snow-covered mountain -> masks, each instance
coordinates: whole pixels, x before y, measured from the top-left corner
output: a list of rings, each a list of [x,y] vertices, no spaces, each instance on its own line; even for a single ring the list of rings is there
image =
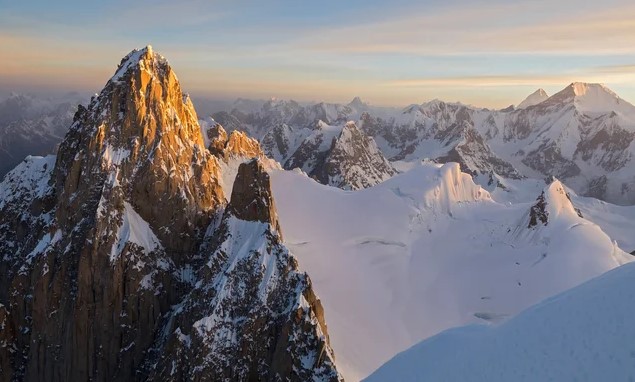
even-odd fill
[[[280,163],[286,169],[299,168],[323,184],[354,190],[373,186],[393,176],[397,172],[379,150],[374,140],[358,128],[354,122],[347,121],[348,116],[355,112],[352,106],[347,106],[322,103],[305,108],[293,101],[270,100],[263,105],[261,112],[246,115],[235,109],[231,114],[224,112],[218,113],[201,121],[202,125],[229,127],[230,132],[241,131],[260,138],[260,142],[265,154]],[[357,98],[350,105],[362,108],[368,107]],[[241,120],[249,122],[242,124]]]
[[[445,329],[474,322],[496,322],[507,318],[551,295],[566,290],[632,259],[598,226],[580,215],[565,187],[557,179],[537,190],[530,201],[513,203],[499,201],[478,185],[454,163],[442,165],[428,163],[419,165],[376,186],[352,193],[321,185],[297,171],[272,171],[272,182],[281,224],[285,227],[285,240],[312,278],[328,315],[330,336],[339,369],[347,380],[358,380],[367,376],[397,353]],[[532,181],[520,179],[518,184]],[[496,193],[508,194],[499,188]]]
[[[369,382],[398,381],[514,381],[579,380],[598,381],[602,380],[625,381],[635,379],[635,369],[633,365],[635,328],[629,320],[635,313],[635,264],[628,264],[561,294],[537,304],[501,325],[475,325],[449,330],[420,343],[396,356],[365,380]]]
[[[27,155],[45,155],[54,153],[58,144],[60,143],[72,121],[77,106],[82,100],[79,95],[69,94],[55,98],[42,98],[21,94],[12,94],[0,103],[0,179],[10,170],[23,160]]]
[[[237,132],[226,142],[215,138],[214,155],[208,149],[194,109],[167,60],[148,47],[127,54],[101,92],[86,107],[80,106],[56,156],[27,158],[0,182],[0,351],[0,380],[101,380],[248,380],[255,379],[299,381],[336,381],[341,379],[336,369],[322,309],[309,278],[283,243],[267,173],[261,159],[246,160],[256,152],[247,150],[250,140]],[[232,163],[238,163],[233,174],[222,173]]]
[[[495,183],[505,188],[505,179],[557,177],[581,195],[591,196],[617,204],[635,204],[635,170],[631,163],[635,150],[635,107],[601,84],[573,83],[549,98],[541,89],[532,94],[515,109],[491,110],[436,100],[419,105],[411,105],[403,109],[379,108],[364,103],[358,98],[346,105],[321,103],[305,106],[293,101],[272,100],[267,102],[256,112],[251,104],[249,110],[242,111],[237,107],[229,112],[218,113],[215,117],[226,127],[245,131],[262,142],[265,152],[291,169],[294,162],[286,162],[310,134],[318,119],[328,126],[342,126],[350,121],[354,122],[360,131],[374,140],[383,156],[393,162],[415,162],[427,158],[442,163],[452,161],[460,163],[463,171],[471,173],[484,185]],[[400,164],[394,164],[399,168],[405,168]]]
[[[525,99],[517,106],[517,109],[524,109],[528,107],[536,105],[544,101],[548,98],[549,98],[548,94],[542,89],[538,89],[538,90],[531,94]]]
[[[396,172],[392,165],[382,155],[373,139],[367,136],[352,122],[336,126],[328,125],[320,120],[315,127],[284,162],[284,168],[290,169],[299,168],[321,183],[345,189],[361,189],[375,185],[393,176]],[[273,138],[276,143],[274,150],[279,153],[286,145],[285,141]],[[268,134],[262,141],[266,143],[271,142]],[[285,143],[278,147],[278,142]],[[278,130],[273,130],[277,132],[285,132]]]

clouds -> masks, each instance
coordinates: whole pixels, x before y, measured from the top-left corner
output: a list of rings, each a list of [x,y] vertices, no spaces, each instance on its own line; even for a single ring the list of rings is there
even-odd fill
[[[534,87],[562,87],[573,81],[601,82],[619,86],[625,98],[635,100],[634,56],[635,52],[635,4],[624,0],[585,1],[561,0],[557,1],[441,0],[384,2],[377,0],[301,4],[284,0],[262,3],[229,0],[168,2],[144,1],[129,4],[122,2],[94,3],[67,2],[55,7],[46,2],[10,3],[0,15],[0,55],[13,59],[0,61],[0,85],[18,87],[22,84],[98,90],[112,73],[119,59],[132,49],[150,43],[170,60],[188,91],[219,96],[271,96],[340,101],[361,95],[377,104],[401,105],[438,97],[447,97],[487,106],[501,106]]]
[[[404,10],[402,14],[383,19],[309,32],[297,43],[298,47],[306,46],[325,52],[337,52],[433,55],[506,54],[575,54],[594,55],[635,53],[635,4],[624,2],[618,7],[607,7],[607,3],[597,2],[595,7],[583,7],[580,2],[563,1],[537,2],[512,2],[505,4],[467,3],[458,8],[442,8],[428,12],[425,7]]]

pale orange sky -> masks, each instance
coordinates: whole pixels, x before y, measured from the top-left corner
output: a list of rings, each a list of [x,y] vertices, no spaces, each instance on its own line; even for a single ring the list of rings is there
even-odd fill
[[[376,1],[324,4],[319,8],[282,1],[259,7],[242,1],[184,2],[179,3],[153,2],[130,5],[123,2],[105,5],[79,3],[54,6],[48,2],[7,3],[0,15],[0,55],[6,59],[0,60],[0,88],[4,91],[66,91],[97,92],[112,74],[121,58],[129,51],[149,43],[169,60],[186,90],[196,96],[221,99],[273,97],[344,102],[358,95],[375,105],[402,106],[437,98],[488,107],[502,107],[519,102],[539,86],[552,93],[575,81],[604,83],[628,101],[635,101],[635,4],[621,0],[598,2],[572,1],[529,1],[512,3],[492,0],[411,2],[400,0],[389,6]]]

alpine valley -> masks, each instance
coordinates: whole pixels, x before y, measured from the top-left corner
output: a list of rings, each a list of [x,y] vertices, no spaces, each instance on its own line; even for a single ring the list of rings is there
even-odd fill
[[[401,109],[371,106],[356,98],[347,104],[236,100],[229,108],[199,116],[168,61],[149,46],[126,55],[102,90],[83,105],[77,99],[52,108],[32,97],[13,95],[0,106],[0,158],[3,164],[22,156],[0,182],[0,381],[357,381],[528,380],[556,378],[562,380],[627,380],[633,377],[633,331],[628,322],[635,304],[632,261],[635,248],[635,107],[600,84],[573,83],[551,97],[539,89],[516,107],[491,110],[437,100]],[[22,143],[11,152],[10,131],[18,132]]]

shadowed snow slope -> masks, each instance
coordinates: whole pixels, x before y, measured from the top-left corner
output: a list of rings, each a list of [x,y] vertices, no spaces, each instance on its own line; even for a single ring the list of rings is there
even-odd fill
[[[630,320],[635,313],[635,264],[628,264],[573,289],[540,303],[497,327],[475,325],[449,330],[419,344],[398,355],[370,376],[366,382],[393,381],[544,381],[548,380],[567,381],[577,380],[592,381],[625,381],[635,379],[635,341],[635,329]]]
[[[338,368],[349,382],[364,378],[397,353],[445,329],[476,322],[497,321],[515,314],[545,298],[570,288],[628,261],[629,257],[596,225],[578,216],[558,181],[544,189],[544,206],[548,214],[547,223],[528,227],[528,218],[540,191],[531,203],[503,204],[495,201],[453,162],[442,166],[433,164],[417,165],[412,169],[372,188],[351,192],[321,185],[298,171],[273,171],[271,177],[280,221],[285,230],[286,242],[310,275],[328,313],[331,343],[337,356]]]

